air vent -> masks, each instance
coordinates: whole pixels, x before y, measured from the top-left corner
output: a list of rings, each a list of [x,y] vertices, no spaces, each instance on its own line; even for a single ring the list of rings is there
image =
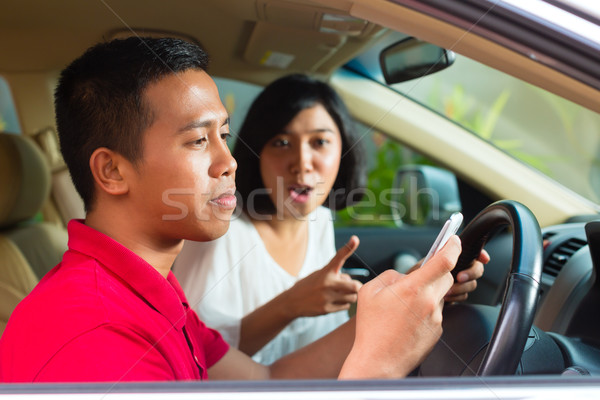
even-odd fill
[[[579,249],[588,243],[584,240],[572,238],[560,244],[548,257],[543,267],[543,272],[554,277],[558,276],[559,272],[566,263]]]
[[[544,239],[542,240],[546,240],[548,239],[556,234],[556,232],[553,232],[549,231],[549,232],[544,233],[542,238]]]

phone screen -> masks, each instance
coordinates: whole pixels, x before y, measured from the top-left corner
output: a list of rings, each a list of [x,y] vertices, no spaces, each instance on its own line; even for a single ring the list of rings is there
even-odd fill
[[[455,212],[457,213],[453,213],[445,223],[429,251],[423,260],[421,266],[423,265],[444,246],[449,238],[457,232],[463,220],[463,215],[459,212]]]

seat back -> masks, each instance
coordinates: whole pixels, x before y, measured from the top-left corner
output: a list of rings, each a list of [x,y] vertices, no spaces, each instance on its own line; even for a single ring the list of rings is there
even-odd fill
[[[48,198],[50,190],[50,169],[40,149],[30,138],[19,135],[0,133],[0,327],[2,331],[8,317],[18,302],[24,298],[40,279],[44,275],[59,262],[67,248],[67,234],[64,226],[43,222],[40,216],[40,210]]]
[[[12,312],[17,305],[34,287],[39,280],[30,267],[20,250],[6,237],[0,235],[0,335],[1,335]]]

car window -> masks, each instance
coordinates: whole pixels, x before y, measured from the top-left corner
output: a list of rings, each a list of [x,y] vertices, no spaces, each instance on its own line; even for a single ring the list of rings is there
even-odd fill
[[[218,77],[213,77],[218,88],[222,103],[228,111],[230,118],[230,126],[231,138],[228,143],[230,148],[233,149],[237,136],[248,110],[254,99],[262,90],[262,86],[230,79]]]
[[[435,165],[432,161],[415,151],[371,127],[355,120],[364,151],[367,173],[366,189],[362,200],[357,204],[337,212],[335,223],[336,227],[374,226],[396,228],[400,222],[397,214],[393,209],[394,203],[390,196],[390,190],[393,186],[397,169],[403,165]],[[417,226],[425,222],[421,221]]]
[[[394,90],[460,125],[479,137],[594,203],[600,203],[600,162],[597,156],[600,146],[600,114],[499,71],[456,53],[455,63],[448,68],[425,77],[389,86]],[[379,63],[379,54],[382,48],[407,37],[402,34],[393,32],[384,36],[376,43],[349,63],[348,67],[368,78],[385,84]]]
[[[21,133],[21,130],[15,106],[10,88],[6,80],[0,75],[0,131],[14,133]]]
[[[600,146],[600,116],[596,113],[544,90],[523,82],[513,77],[457,54],[455,63],[450,68],[418,80],[394,85],[394,89],[430,108],[466,128],[476,135],[595,203],[600,203],[600,163],[597,157]]]

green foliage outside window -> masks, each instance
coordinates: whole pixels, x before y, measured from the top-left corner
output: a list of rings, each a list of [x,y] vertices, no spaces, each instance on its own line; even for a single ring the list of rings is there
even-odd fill
[[[336,218],[336,226],[382,226],[397,227],[392,210],[392,202],[389,195],[389,189],[393,187],[396,172],[400,166],[408,164],[415,164],[436,165],[429,160],[407,149],[400,144],[378,133],[373,133],[372,138],[375,148],[373,164],[368,172],[367,188],[365,198],[355,206],[339,211]],[[443,114],[447,117],[503,150],[547,174],[549,169],[541,158],[522,151],[522,142],[518,139],[500,139],[493,135],[502,114],[510,98],[510,91],[506,89],[502,91],[489,108],[479,105],[466,96],[463,86],[456,84],[449,95],[441,96],[437,92],[429,98],[430,106],[435,110],[443,110]]]
[[[367,188],[365,196],[361,202],[338,212],[336,219],[336,226],[340,227],[347,226],[383,226],[396,227],[389,190],[393,185],[397,169],[402,165],[409,164],[432,164],[429,160],[409,150],[397,142],[385,137],[378,133],[372,133],[372,140],[376,148],[374,159],[374,165],[369,169],[367,177]]]

